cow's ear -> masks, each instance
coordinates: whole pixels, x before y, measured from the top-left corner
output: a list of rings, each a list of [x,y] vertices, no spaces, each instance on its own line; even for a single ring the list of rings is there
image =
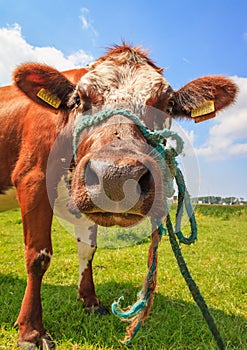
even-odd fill
[[[182,117],[191,118],[198,122],[214,117],[217,112],[225,108],[235,101],[238,90],[237,86],[231,79],[221,76],[206,76],[192,81],[177,91],[174,91],[170,103],[172,106],[171,114],[175,117],[179,116]]]
[[[61,109],[65,110],[69,108],[67,104],[70,96],[74,89],[73,85],[67,78],[54,68],[44,65],[33,63],[29,63],[22,65],[15,70],[13,75],[14,81],[18,88],[26,94],[30,98],[37,103],[49,108],[57,110]]]

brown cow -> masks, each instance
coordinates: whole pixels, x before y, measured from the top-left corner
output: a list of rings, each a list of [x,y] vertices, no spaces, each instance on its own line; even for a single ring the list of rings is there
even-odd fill
[[[19,346],[34,349],[36,345],[50,349],[53,345],[43,325],[40,292],[42,278],[49,265],[52,256],[51,225],[53,212],[52,208],[74,224],[80,259],[79,297],[87,309],[98,309],[101,314],[106,312],[95,294],[92,272],[92,261],[96,246],[96,225],[110,226],[114,225],[127,226],[135,224],[147,215],[162,218],[166,213],[163,204],[165,189],[162,182],[162,174],[156,159],[152,156],[151,147],[136,124],[125,116],[115,115],[82,131],[76,151],[73,151],[73,132],[75,124],[82,113],[93,114],[105,108],[124,108],[137,115],[151,129],[162,129],[170,126],[171,118],[182,117],[189,118],[208,118],[214,116],[216,112],[226,107],[235,100],[237,88],[230,79],[220,76],[212,76],[196,79],[175,92],[162,75],[162,70],[153,63],[145,51],[124,44],[113,48],[95,62],[82,77],[76,86],[63,75],[51,67],[35,64],[25,64],[16,69],[14,76],[15,83],[18,88],[1,88],[0,173],[0,194],[15,185],[22,214],[25,246],[25,255],[28,278],[26,290],[17,322],[19,329]],[[68,194],[67,211],[59,205],[60,189],[66,190]],[[32,105],[24,94],[37,103]],[[67,198],[62,195],[62,203]],[[210,103],[210,108],[204,106]]]

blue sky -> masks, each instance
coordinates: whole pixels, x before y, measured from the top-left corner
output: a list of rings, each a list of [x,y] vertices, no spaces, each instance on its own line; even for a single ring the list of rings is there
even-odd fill
[[[200,124],[186,121],[176,123],[176,127],[184,132],[194,150],[196,171],[188,172],[187,176],[198,185],[192,194],[247,197],[246,177],[247,173],[247,97],[247,35],[247,3],[242,0],[225,0],[200,2],[192,0],[170,2],[163,0],[144,1],[138,0],[113,1],[79,0],[68,1],[58,0],[44,0],[40,2],[29,0],[0,0],[0,85],[11,84],[11,72],[20,62],[33,61],[41,61],[63,70],[78,66],[82,66],[102,55],[105,48],[124,39],[128,42],[148,48],[154,61],[160,66],[166,68],[164,75],[174,89],[178,89],[191,80],[204,75],[224,74],[234,78],[240,89],[239,99],[235,105],[224,112],[218,114],[217,118]]]

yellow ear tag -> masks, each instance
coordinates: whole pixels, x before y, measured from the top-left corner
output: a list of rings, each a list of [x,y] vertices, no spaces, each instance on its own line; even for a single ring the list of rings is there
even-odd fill
[[[57,95],[51,93],[50,91],[43,88],[37,93],[37,96],[48,104],[57,109],[60,105],[62,101],[58,97]]]
[[[192,110],[191,113],[191,117],[194,118],[208,114],[209,114],[215,111],[214,101],[212,100],[208,101],[207,101],[201,106]]]

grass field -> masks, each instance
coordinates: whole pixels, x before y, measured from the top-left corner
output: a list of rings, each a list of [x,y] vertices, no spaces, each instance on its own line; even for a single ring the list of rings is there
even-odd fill
[[[182,251],[189,268],[205,299],[227,344],[227,349],[247,350],[247,208],[243,206],[196,206],[196,213],[199,230],[199,240],[194,246],[183,246]],[[54,254],[51,265],[44,279],[42,294],[45,325],[56,341],[58,350],[94,350],[98,349],[109,350],[126,348],[117,341],[125,336],[125,324],[112,315],[101,317],[86,314],[76,299],[77,293],[78,263],[74,238],[68,233],[54,219],[53,236]],[[212,350],[217,349],[213,338],[197,307],[194,303],[179,271],[167,237],[163,237],[159,253],[158,289],[150,315],[134,340],[131,350]],[[23,255],[22,226],[19,210],[0,213],[0,349],[16,349],[17,331],[12,327],[18,315],[25,288],[26,278]],[[146,262],[149,242],[148,238],[142,243],[119,249],[98,249],[94,261],[94,274],[97,293],[104,305],[110,308],[111,303],[121,295],[125,296],[124,307],[133,303],[146,275]],[[144,224],[136,229],[137,233],[145,228]],[[188,232],[189,227],[183,229]]]

